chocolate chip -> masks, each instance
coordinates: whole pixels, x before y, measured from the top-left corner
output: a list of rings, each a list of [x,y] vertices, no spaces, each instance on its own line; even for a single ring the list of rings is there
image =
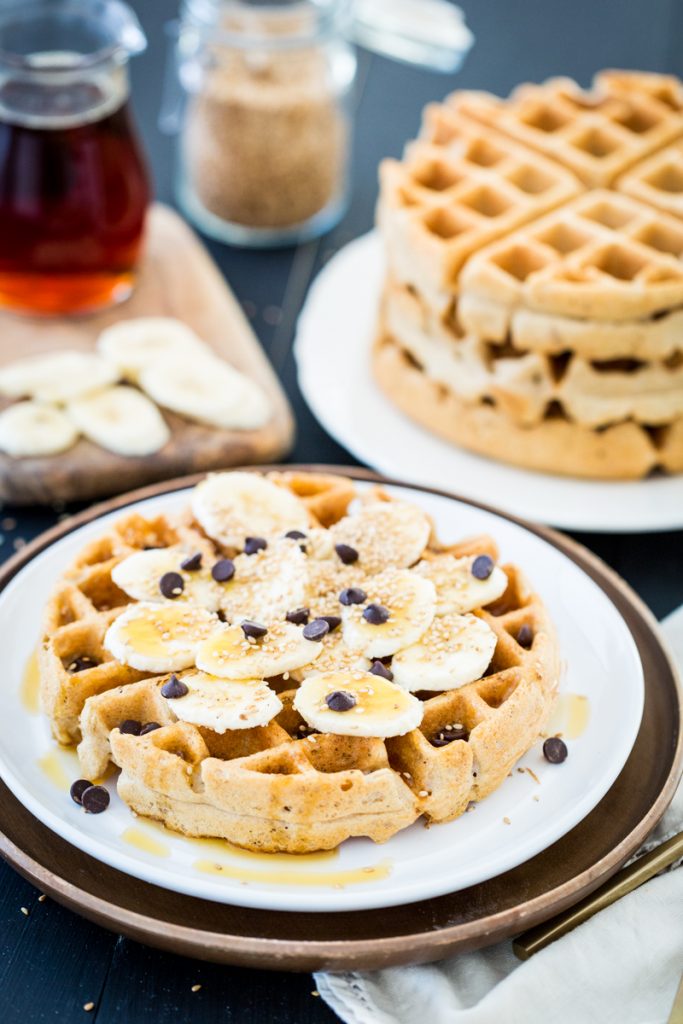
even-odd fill
[[[393,672],[388,668],[379,660],[375,660],[370,669],[370,673],[385,679],[392,681],[394,678]]]
[[[235,575],[235,567],[234,562],[230,559],[226,558],[218,561],[214,564],[211,570],[211,574],[213,579],[218,582],[227,582]]]
[[[320,641],[330,630],[328,622],[323,618],[317,618],[306,625],[303,630],[303,635],[307,640],[314,641]]]
[[[177,699],[186,695],[189,691],[188,687],[173,673],[168,680],[161,688],[161,695],[167,699]]]
[[[186,558],[181,564],[180,568],[185,571],[191,572],[199,570],[202,564],[202,552],[198,552]]]
[[[248,537],[245,539],[244,552],[247,555],[251,555],[256,554],[258,551],[267,549],[267,542],[264,538],[256,537]]]
[[[289,530],[285,535],[286,538],[296,540],[304,540],[308,537],[306,534],[298,530]]]
[[[544,741],[543,748],[543,754],[547,761],[554,764],[558,764],[564,762],[568,755],[568,750],[566,745],[563,740],[558,737],[549,737]]]
[[[146,735],[162,727],[158,722],[151,722],[144,725],[141,729],[139,735],[142,736]]]
[[[491,575],[494,568],[494,561],[490,556],[485,554],[476,557],[472,563],[471,572],[474,577],[480,580],[487,580]]]
[[[287,621],[296,625],[305,625],[309,622],[310,608],[300,608],[295,610],[291,611],[286,614],[286,619]]]
[[[73,674],[81,672],[96,666],[98,664],[92,657],[85,655],[80,655],[73,659],[67,668],[68,672]]]
[[[369,623],[373,625],[380,625],[388,621],[390,614],[389,610],[385,607],[379,604],[371,603],[364,610],[362,614],[363,618]]]
[[[530,626],[525,623],[520,628],[517,634],[516,640],[519,645],[524,648],[527,649],[531,648],[534,634]]]
[[[367,599],[367,594],[361,588],[353,587],[343,589],[339,596],[339,600],[342,605],[349,606],[364,603]]]
[[[448,725],[438,731],[431,739],[431,744],[436,747],[443,747],[457,740],[466,739],[469,734],[465,726],[459,724],[457,725]]]
[[[163,575],[159,581],[159,588],[162,594],[165,598],[172,599],[177,598],[183,592],[185,584],[181,574],[174,572],[168,572]]]
[[[110,797],[109,793],[105,787],[98,785],[91,785],[84,790],[81,796],[81,803],[85,811],[92,814],[98,814],[106,810],[110,802]]]
[[[83,792],[94,784],[89,780],[83,779],[78,779],[70,786],[70,796],[74,802],[80,805],[82,801]]]
[[[325,615],[319,617],[323,620],[328,624],[330,632],[334,632],[341,624],[342,619],[338,616],[332,615]]]
[[[342,543],[335,545],[335,550],[342,563],[349,565],[354,563],[359,559],[359,554],[357,550],[349,545]]]
[[[266,626],[251,620],[242,620],[241,628],[246,638],[261,639],[267,634],[268,630]]]
[[[325,702],[330,709],[336,712],[343,712],[348,711],[355,707],[357,702],[355,695],[346,691],[341,690],[334,691],[325,697]]]
[[[121,723],[118,730],[122,733],[136,736],[140,735],[141,729],[142,727],[141,722],[129,719]]]

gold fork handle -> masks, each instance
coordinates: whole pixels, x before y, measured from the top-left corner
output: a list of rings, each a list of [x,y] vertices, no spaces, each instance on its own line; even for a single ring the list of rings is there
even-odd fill
[[[683,832],[681,832],[619,872],[594,892],[572,907],[553,918],[527,931],[513,941],[513,951],[519,959],[525,960],[544,948],[623,896],[631,892],[683,856]]]

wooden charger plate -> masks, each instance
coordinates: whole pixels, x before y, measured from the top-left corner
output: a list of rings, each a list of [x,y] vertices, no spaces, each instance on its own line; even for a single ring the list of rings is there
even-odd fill
[[[0,366],[24,357],[62,349],[93,350],[97,335],[108,326],[123,319],[151,316],[170,316],[185,322],[221,357],[261,385],[270,399],[273,417],[262,428],[242,431],[215,428],[196,423],[163,409],[162,413],[172,434],[163,450],[144,457],[125,457],[109,452],[82,437],[68,451],[48,457],[15,459],[0,452],[0,500],[21,505],[90,499],[193,472],[249,463],[271,462],[286,455],[294,439],[294,422],[287,399],[257,339],[239,305],[202,243],[188,225],[170,208],[157,203],[149,210],[144,251],[134,292],[127,301],[108,310],[88,316],[52,318],[0,314],[1,345]]]
[[[645,673],[645,703],[641,728],[627,764],[606,796],[578,826],[542,853],[507,873],[459,892],[413,904],[374,911],[323,914],[275,912],[222,905],[179,894],[136,880],[82,853],[39,823],[0,782],[0,852],[16,869],[54,899],[104,927],[146,943],[197,958],[253,967],[293,970],[373,969],[395,964],[429,962],[457,952],[485,946],[514,935],[550,917],[583,898],[616,871],[643,843],[671,801],[683,769],[682,696],[675,670],[659,638],[656,621],[639,599],[616,574],[587,550],[559,533],[496,513],[523,526],[561,550],[599,585],[619,610],[635,638]],[[99,505],[42,534],[0,569],[0,589],[27,563],[46,547],[85,523],[132,502],[195,485],[198,475],[146,488]],[[357,468],[309,466],[285,468],[340,473],[356,479],[413,487]],[[456,497],[434,489],[431,493]]]

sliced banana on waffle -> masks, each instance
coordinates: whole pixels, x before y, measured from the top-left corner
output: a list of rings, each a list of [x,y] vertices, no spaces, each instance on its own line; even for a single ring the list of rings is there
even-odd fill
[[[291,673],[293,679],[298,681],[313,676],[338,670],[345,671],[369,671],[372,664],[369,658],[347,647],[344,641],[341,628],[337,628],[325,636],[322,641],[322,651],[315,660]]]
[[[278,622],[267,626],[254,622],[246,622],[223,628],[199,646],[196,657],[197,667],[213,675],[229,679],[266,679],[292,671],[315,660],[323,650],[322,643],[305,639],[300,627],[287,622]]]
[[[423,706],[420,701],[405,690],[385,679],[366,672],[352,671],[333,671],[305,679],[298,689],[292,705],[311,727],[323,733],[382,738],[404,735],[419,726],[423,715]]]
[[[481,678],[490,664],[496,644],[496,635],[485,621],[471,614],[449,614],[435,617],[434,621],[418,642],[398,652],[392,659],[391,670],[395,683],[410,691],[443,691],[453,689]]]
[[[338,556],[343,559],[353,557],[349,550],[356,553],[355,564],[365,572],[375,573],[387,568],[406,568],[417,562],[426,547],[431,531],[431,524],[426,514],[417,507],[403,501],[373,501],[360,506],[358,511],[342,518],[329,529],[338,553],[340,544],[345,550]]]
[[[180,720],[209,729],[220,734],[233,730],[247,729],[267,725],[281,710],[282,702],[262,679],[229,681],[195,669],[182,674],[180,681],[188,691],[184,696],[167,701],[173,712]]]
[[[392,655],[403,648],[415,644],[431,624],[434,617],[436,604],[436,592],[432,582],[406,569],[389,569],[368,579],[364,587],[366,601],[341,606],[344,641],[349,648],[364,654],[367,658],[380,658]]]
[[[168,317],[141,317],[121,321],[104,330],[98,337],[97,346],[102,356],[117,368],[121,376],[133,383],[137,383],[141,372],[150,365],[178,355],[190,358],[198,358],[211,354],[211,350],[188,325],[177,319]]]
[[[178,546],[138,551],[126,558],[112,569],[111,576],[114,583],[130,597],[137,601],[160,602],[178,601],[198,605],[216,612],[219,607],[223,586],[212,577],[209,564],[203,564],[197,569],[186,570],[181,567],[191,553]]]
[[[148,398],[134,388],[123,385],[105,389],[73,401],[68,406],[68,413],[74,422],[88,439],[111,452],[124,456],[145,456],[156,452],[165,446],[170,438],[170,431],[158,409]]]
[[[141,602],[125,609],[112,623],[105,634],[104,646],[116,660],[128,666],[155,674],[178,671],[193,666],[197,649],[221,624],[217,616],[204,608],[187,604],[157,604]]]
[[[305,605],[308,579],[306,558],[296,541],[287,539],[268,543],[266,548],[252,555],[242,554],[234,558],[235,573],[231,580],[222,586],[219,602],[219,606],[228,622],[232,623],[245,618],[268,622],[284,619],[287,613]]]
[[[30,397],[42,401],[60,404],[91,393],[116,382],[121,377],[117,369],[97,354],[85,352],[66,350],[32,357],[11,363],[0,370],[0,394],[13,398]]]
[[[76,427],[64,412],[53,406],[34,401],[24,401],[10,406],[0,414],[0,450],[15,458],[48,456],[70,449],[77,441],[79,433]]]
[[[504,571],[489,559],[490,565],[486,565],[481,571],[479,577],[475,576],[473,570],[477,556],[457,558],[449,554],[443,554],[420,562],[415,568],[416,572],[434,583],[437,595],[437,615],[457,613],[461,614],[483,607],[501,597],[507,588],[508,580]],[[482,576],[490,568],[489,574]]]
[[[241,549],[246,537],[278,538],[293,530],[304,532],[309,522],[308,512],[304,504],[290,491],[256,474],[241,472],[211,474],[194,489],[192,497],[192,509],[195,517],[208,536],[226,547]]]

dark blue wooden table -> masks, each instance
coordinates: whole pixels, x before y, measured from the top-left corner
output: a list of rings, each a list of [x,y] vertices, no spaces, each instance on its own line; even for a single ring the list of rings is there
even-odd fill
[[[264,253],[239,251],[211,244],[209,248],[242,303],[292,400],[300,428],[293,458],[299,461],[350,463],[354,460],[329,438],[307,410],[297,388],[292,343],[296,319],[312,277],[336,250],[371,226],[376,195],[376,166],[383,155],[400,153],[404,140],[415,132],[422,106],[458,85],[504,93],[521,80],[568,74],[587,84],[594,71],[604,66],[635,67],[683,74],[683,2],[673,0],[461,0],[478,41],[459,76],[447,78],[360,54],[353,205],[343,223],[328,237],[296,248]],[[337,1019],[316,996],[311,977],[235,969],[191,961],[150,949],[104,931],[48,900],[38,902],[39,893],[4,864],[0,864],[0,1024],[89,1021],[105,1024],[131,1024],[151,1020],[156,1024],[313,1024]],[[683,532],[653,535],[577,535],[628,580],[660,618],[683,601]],[[158,198],[172,202],[172,142],[157,131],[166,43],[162,25],[176,14],[176,0],[133,0],[151,43],[133,70],[135,104],[154,171]],[[50,525],[66,510],[10,509],[0,510],[0,558]],[[91,1001],[95,1007],[88,1013],[82,1007]]]

